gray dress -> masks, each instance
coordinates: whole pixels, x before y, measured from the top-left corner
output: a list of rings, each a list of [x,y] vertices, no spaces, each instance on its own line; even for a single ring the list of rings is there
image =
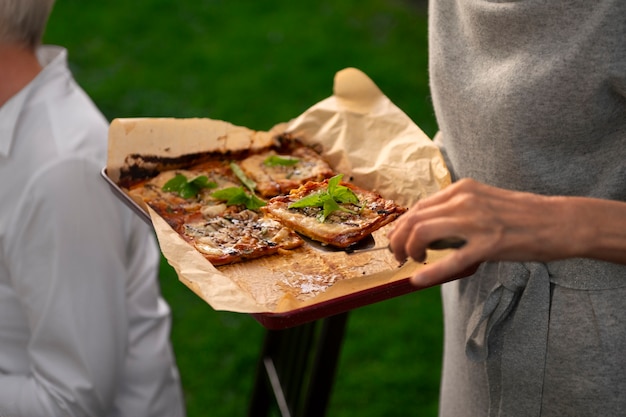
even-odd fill
[[[469,177],[495,186],[550,195],[576,195],[626,201],[626,0],[530,0],[508,1],[466,0],[431,0],[430,5],[430,72],[433,101],[440,129],[437,138],[455,179]],[[440,416],[625,416],[626,408],[626,266],[586,259],[574,259],[547,263],[484,263],[473,277],[442,286],[445,320],[445,340],[440,409]]]

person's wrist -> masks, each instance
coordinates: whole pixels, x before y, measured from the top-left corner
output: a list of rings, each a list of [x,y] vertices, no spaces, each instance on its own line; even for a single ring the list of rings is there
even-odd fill
[[[545,203],[547,204],[546,215],[551,224],[547,229],[548,233],[545,237],[548,248],[553,248],[554,253],[549,258],[558,259],[577,257],[584,257],[594,239],[595,229],[592,221],[589,217],[588,209],[584,207],[580,200],[576,198],[560,196],[545,197]]]
[[[569,257],[588,257],[597,251],[602,244],[601,240],[602,238],[598,220],[598,213],[594,208],[593,200],[575,197],[569,198],[562,198],[562,211],[567,222],[571,225],[568,229],[569,238],[565,236],[569,240],[568,247],[571,252],[566,255]]]

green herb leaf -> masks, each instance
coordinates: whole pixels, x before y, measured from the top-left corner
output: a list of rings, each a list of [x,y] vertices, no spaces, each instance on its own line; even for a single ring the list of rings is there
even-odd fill
[[[245,192],[242,187],[229,187],[231,188],[226,188],[213,192],[211,196],[219,200],[228,202],[235,201],[240,195],[245,194]]]
[[[289,204],[289,208],[294,208],[315,207],[322,207],[324,203],[325,198],[329,197],[326,192],[319,192],[317,193],[311,194],[301,199],[296,201]]]
[[[324,222],[327,217],[331,215],[334,211],[338,210],[342,209],[341,208],[337,202],[332,198],[328,198],[324,200],[321,222]]]
[[[339,186],[333,191],[332,195],[335,201],[339,203],[349,203],[353,204],[358,205],[359,201],[358,197],[354,193],[354,192],[347,187],[343,186]]]
[[[322,210],[318,215],[318,220],[323,223],[329,215],[338,210],[356,214],[356,212],[348,209],[340,205],[342,203],[347,203],[356,205],[360,204],[358,198],[354,192],[347,187],[340,184],[343,174],[332,177],[328,181],[328,188],[324,191],[319,191],[289,204],[288,208],[320,207]]]
[[[186,177],[184,175],[180,174],[176,174],[173,178],[166,182],[162,188],[163,191],[170,192],[176,192],[176,193],[188,182]]]
[[[255,195],[250,193],[248,201],[245,204],[247,208],[251,210],[258,211],[259,209],[267,204],[266,202]]]
[[[256,187],[256,183],[252,180],[246,176],[246,175],[243,171],[236,163],[232,162],[231,161],[230,166],[230,167],[233,172],[246,187],[253,193],[255,192]]]
[[[207,188],[213,188],[217,187],[217,183],[209,181],[207,175],[200,175],[188,181],[185,175],[179,173],[163,185],[162,190],[168,192],[173,192],[186,199],[195,198],[202,189]]]
[[[208,177],[205,175],[201,175],[196,177],[189,181],[189,183],[201,188],[216,188],[217,186],[216,182],[209,181]]]
[[[227,205],[243,205],[248,209],[257,211],[261,207],[265,206],[267,203],[253,194],[247,193],[243,187],[229,187],[213,192],[211,196],[219,200],[225,201]]]
[[[277,166],[292,166],[298,163],[301,159],[290,156],[276,155],[270,155],[263,161],[264,165],[272,167]]]
[[[330,195],[333,195],[336,188],[340,183],[342,179],[343,175],[344,174],[338,174],[328,180],[328,186],[327,190]]]

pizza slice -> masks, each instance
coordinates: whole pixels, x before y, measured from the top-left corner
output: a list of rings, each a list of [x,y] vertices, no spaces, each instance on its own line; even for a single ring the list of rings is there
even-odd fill
[[[268,198],[287,193],[291,190],[309,181],[321,181],[336,174],[322,156],[310,147],[300,144],[292,144],[289,146],[285,146],[249,156],[238,163],[243,172],[256,183],[257,191],[264,197]]]
[[[265,202],[246,190],[237,174],[232,171],[232,165],[224,161],[212,163],[186,170],[181,169],[165,171],[148,181],[136,185],[128,191],[130,195],[141,200],[155,210],[182,238],[193,246],[208,260],[215,266],[223,265],[274,254],[283,249],[293,249],[305,243],[296,233],[273,219],[263,216],[259,209]]]
[[[282,250],[296,249],[305,242],[292,230],[273,219],[253,210],[246,209],[240,210],[232,210],[225,206],[222,214],[209,217],[199,216],[189,219],[180,226],[177,231],[185,240],[191,244],[208,260],[215,266],[223,265],[253,259],[278,253]]]
[[[227,163],[220,161],[216,161],[187,169],[165,170],[149,180],[132,185],[128,192],[133,199],[149,206],[153,209],[167,221],[177,223],[187,214],[201,210],[210,211],[211,207],[222,202],[210,196],[216,190],[231,187],[237,187],[242,185]]]
[[[261,210],[302,235],[327,245],[346,249],[397,218],[407,210],[390,200],[385,199],[377,193],[358,187],[353,184],[341,181],[343,175],[338,175],[323,181],[309,182],[293,190],[289,194],[272,197]]]

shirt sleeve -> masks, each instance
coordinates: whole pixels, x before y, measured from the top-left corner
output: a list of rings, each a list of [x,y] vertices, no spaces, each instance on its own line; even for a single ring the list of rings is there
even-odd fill
[[[0,375],[0,415],[23,416],[102,416],[107,414],[115,396],[116,380],[122,371],[128,337],[127,308],[126,304],[127,258],[122,214],[118,202],[100,178],[98,168],[84,160],[72,159],[56,163],[28,184],[25,196],[9,229],[10,253],[9,261],[14,288],[26,314],[31,334],[27,349],[31,371],[25,375]]]

